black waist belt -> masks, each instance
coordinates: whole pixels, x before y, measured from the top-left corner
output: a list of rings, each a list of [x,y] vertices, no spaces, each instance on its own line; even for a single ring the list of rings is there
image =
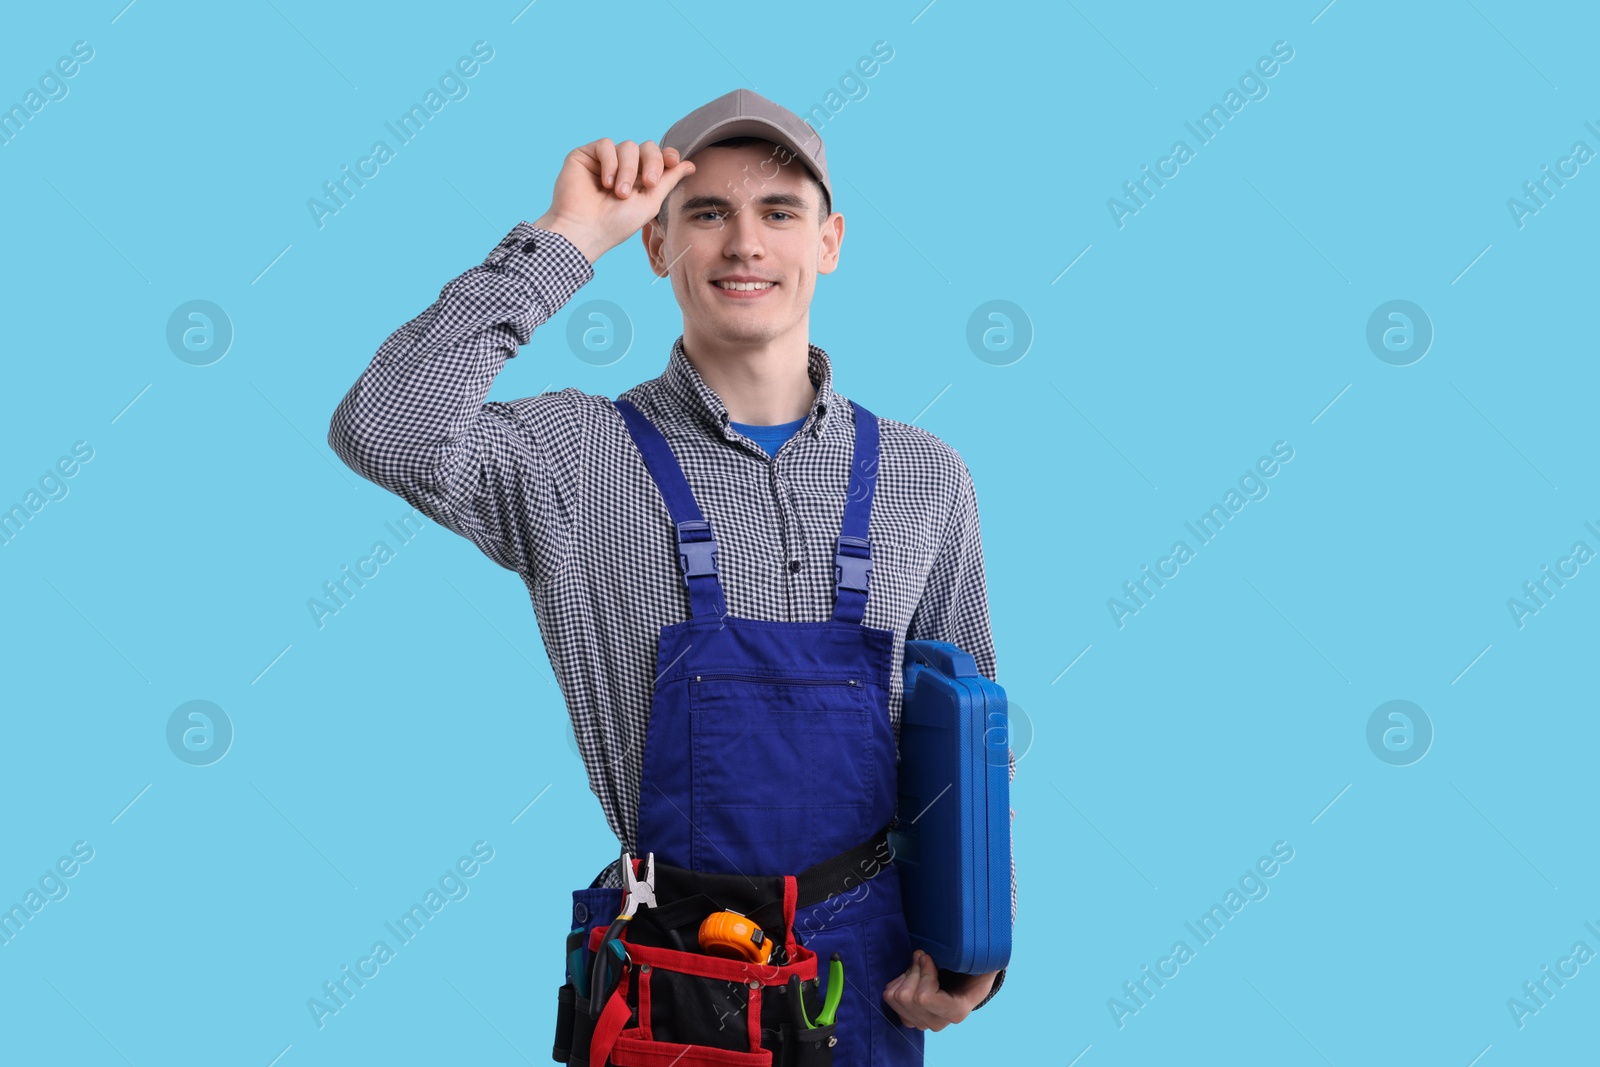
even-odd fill
[[[657,930],[668,946],[694,952],[692,932],[675,936],[675,930],[698,926],[710,909],[729,908],[740,912],[764,930],[776,933],[784,928],[782,880],[779,876],[748,877],[744,875],[697,872],[657,863],[657,894],[662,900],[660,907],[640,909],[633,920],[634,932],[629,936],[651,944],[658,940],[647,931]],[[877,875],[891,860],[886,827],[864,842],[795,874],[797,894],[795,911],[820,904],[834,896],[846,892]],[[689,939],[682,944],[674,944],[678,937]]]
[[[818,863],[796,875],[797,895],[796,910],[822,903],[833,896],[846,892],[879,873],[892,859],[887,840],[887,828],[883,828],[869,839],[854,847]],[[761,907],[747,917],[761,928],[771,930],[781,929],[783,925],[782,899]]]

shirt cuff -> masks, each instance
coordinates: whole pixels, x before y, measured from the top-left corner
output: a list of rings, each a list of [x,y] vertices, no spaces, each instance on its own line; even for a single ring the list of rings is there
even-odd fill
[[[571,299],[575,292],[594,277],[594,267],[574,244],[558,233],[537,228],[525,221],[518,223],[484,260],[484,265],[493,271],[511,276],[527,285],[540,305],[538,312],[540,322],[546,321]]]
[[[974,1011],[982,1007],[986,1004],[997,994],[1001,987],[1005,978],[1006,968],[1001,968],[995,977],[993,986],[990,992],[984,999],[974,1006]]]
[[[944,968],[938,968],[938,973],[940,988],[946,990],[972,976],[961,972],[957,972]],[[1005,978],[1005,968],[1001,968],[995,976],[990,992],[971,1010],[976,1010],[986,1004],[998,991]]]

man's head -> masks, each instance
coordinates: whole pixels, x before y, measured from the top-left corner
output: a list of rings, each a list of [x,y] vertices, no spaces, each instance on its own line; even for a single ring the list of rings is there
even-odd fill
[[[739,148],[755,144],[763,149],[764,157],[758,173],[767,174],[794,155],[788,149],[755,136],[738,136],[719,140],[706,148]],[[819,225],[831,214],[831,197],[816,176],[801,166],[810,184],[812,193],[819,205],[815,218]],[[670,192],[656,218],[657,224],[664,228],[668,227],[672,196]]]
[[[797,332],[804,337],[817,275],[836,270],[844,228],[844,217],[834,212],[823,185],[789,149],[756,137],[742,136],[718,141],[694,152],[695,170],[668,193],[657,218],[646,223],[641,234],[655,274],[670,278],[684,318],[686,341],[704,337],[737,344],[760,345]],[[770,284],[751,291],[731,291],[726,283],[736,277]]]

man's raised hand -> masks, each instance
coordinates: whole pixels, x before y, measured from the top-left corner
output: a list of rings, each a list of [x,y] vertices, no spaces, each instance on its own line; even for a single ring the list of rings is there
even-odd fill
[[[662,150],[652,141],[615,143],[606,137],[570,151],[558,176],[549,210],[533,226],[561,234],[579,248],[591,264],[607,251],[629,239],[658,214],[663,201],[677,183],[696,169],[692,162],[680,160],[677,148]]]

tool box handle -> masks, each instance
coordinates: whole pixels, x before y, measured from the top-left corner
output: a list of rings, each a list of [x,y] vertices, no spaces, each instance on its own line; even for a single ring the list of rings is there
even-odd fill
[[[905,643],[905,656],[907,660],[914,661],[939,671],[952,678],[975,677],[979,674],[973,656],[952,643],[932,640],[910,640]]]

